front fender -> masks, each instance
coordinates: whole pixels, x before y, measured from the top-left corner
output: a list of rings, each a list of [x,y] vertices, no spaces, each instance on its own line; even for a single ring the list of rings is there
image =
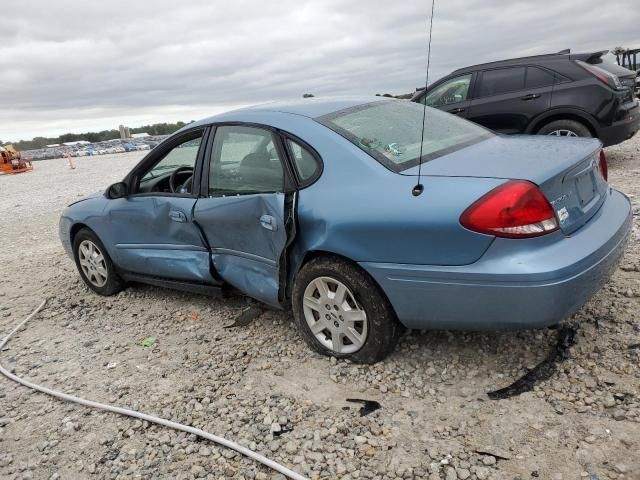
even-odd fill
[[[66,253],[73,259],[72,242],[72,233],[79,225],[83,225],[93,230],[104,245],[109,255],[114,259],[114,254],[107,220],[103,215],[109,200],[102,193],[98,193],[71,204],[63,210],[59,222],[59,236]]]

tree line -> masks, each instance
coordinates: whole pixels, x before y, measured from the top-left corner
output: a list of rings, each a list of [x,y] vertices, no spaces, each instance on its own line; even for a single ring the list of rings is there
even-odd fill
[[[21,140],[12,144],[18,151],[38,149],[46,147],[46,145],[78,141],[99,142],[113,139],[120,138],[119,130],[113,129],[96,132],[76,133],[69,133],[63,134],[58,137],[35,137],[31,140]],[[169,135],[173,133],[186,125],[185,122],[180,121],[176,123],[159,123],[132,128],[130,128],[130,133],[147,133],[152,136],[157,135]],[[0,145],[5,145],[1,140]]]

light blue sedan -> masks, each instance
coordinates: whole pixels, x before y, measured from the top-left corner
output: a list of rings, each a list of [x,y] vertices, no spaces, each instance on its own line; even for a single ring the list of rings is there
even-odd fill
[[[266,105],[229,112],[188,125],[156,147],[121,182],[65,208],[60,221],[60,238],[88,287],[101,295],[114,295],[130,280],[208,294],[227,286],[276,308],[291,309],[303,337],[316,352],[366,363],[379,361],[392,351],[403,327],[422,329],[512,329],[551,326],[574,312],[604,285],[623,253],[632,223],[630,202],[624,195],[608,186],[606,161],[598,140],[543,137],[502,137],[452,115],[427,108],[424,139],[421,143],[423,107],[411,102],[382,99],[311,99],[296,102]]]

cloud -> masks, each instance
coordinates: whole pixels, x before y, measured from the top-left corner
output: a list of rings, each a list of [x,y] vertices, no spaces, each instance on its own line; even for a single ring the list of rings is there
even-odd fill
[[[3,67],[0,77],[0,140],[15,139],[93,129],[115,128],[120,122],[135,125],[139,121],[167,121],[205,116],[235,106],[300,96],[306,92],[325,95],[334,94],[405,93],[424,83],[429,2],[415,0],[391,3],[382,0],[348,2],[333,0],[263,2],[252,0],[224,2],[206,0],[137,2],[133,1],[88,2],[80,0],[56,0],[45,7],[37,0],[12,0],[2,8],[6,21],[0,51]],[[636,17],[623,13],[635,11],[635,0],[620,0],[606,4],[595,0],[573,1],[436,0],[430,78],[434,80],[457,67],[515,56],[551,52],[570,47],[575,51],[640,45]]]

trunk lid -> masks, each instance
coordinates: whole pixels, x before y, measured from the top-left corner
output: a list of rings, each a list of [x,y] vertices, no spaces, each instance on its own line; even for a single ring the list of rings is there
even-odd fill
[[[598,210],[605,199],[608,186],[599,171],[599,163],[600,141],[593,139],[540,136],[495,136],[490,139],[422,164],[422,174],[430,176],[449,176],[512,179],[528,180],[538,185],[554,208],[562,231],[566,234],[570,234],[586,223]],[[402,175],[418,175],[418,166],[403,171]]]

